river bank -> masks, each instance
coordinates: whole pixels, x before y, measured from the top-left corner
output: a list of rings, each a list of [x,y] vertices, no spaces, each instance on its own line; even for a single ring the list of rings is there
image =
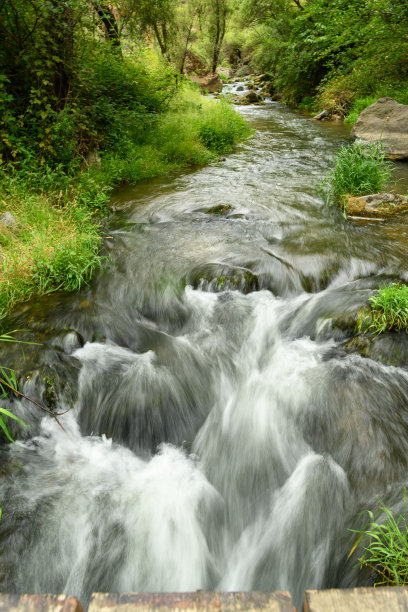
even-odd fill
[[[61,168],[32,171],[4,167],[0,179],[0,312],[0,318],[16,304],[34,296],[61,289],[68,291],[77,290],[92,277],[101,264],[100,248],[101,238],[99,219],[107,214],[110,195],[115,185],[122,183],[135,183],[180,169],[198,166],[212,162],[220,155],[231,151],[238,142],[250,134],[250,130],[244,120],[226,103],[218,104],[202,96],[191,86],[186,84],[172,101],[170,108],[144,135],[143,142],[135,143],[120,154],[108,150],[88,156],[78,171],[68,172]],[[6,221],[11,213],[14,221]]]

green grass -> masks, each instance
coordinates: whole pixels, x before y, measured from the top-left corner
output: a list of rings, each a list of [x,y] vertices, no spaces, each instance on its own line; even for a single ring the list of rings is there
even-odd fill
[[[346,196],[358,196],[380,192],[391,178],[393,168],[391,163],[386,159],[384,151],[380,143],[366,145],[354,143],[350,145],[341,147],[335,157],[333,168],[321,184],[320,191],[328,202],[344,208]]]
[[[19,231],[11,230],[4,226],[0,226],[0,315],[16,304],[38,294],[43,294],[60,288],[68,291],[77,290],[90,279],[93,273],[102,264],[99,252],[100,240],[98,226],[92,221],[92,213],[77,202],[74,191],[69,205],[56,206],[52,195],[45,196],[33,194],[23,184],[17,188],[15,183],[12,188],[2,192],[0,196],[0,213],[6,210],[10,210],[19,223]]]
[[[378,334],[384,332],[393,330],[400,331],[408,329],[408,286],[401,283],[393,283],[389,285],[382,287],[378,290],[378,294],[370,298],[371,308],[370,314],[371,322],[368,330]]]
[[[360,535],[350,554],[351,555],[360,543],[362,543],[363,553],[359,560],[361,566],[370,569],[374,575],[375,585],[382,586],[400,586],[408,584],[408,529],[406,513],[406,493],[404,489],[404,511],[396,519],[391,511],[381,502],[381,510],[385,520],[380,524],[371,511],[367,511],[371,522],[362,530],[352,530]]]
[[[185,85],[171,102],[168,112],[159,118],[151,128],[138,141],[129,144],[127,149],[107,153],[102,156],[102,173],[108,183],[117,183],[123,181],[133,183],[143,179],[148,179],[174,170],[203,165],[215,160],[222,154],[230,152],[239,141],[249,136],[251,131],[246,121],[224,100],[215,101],[204,97],[195,88]]]
[[[373,96],[368,96],[361,98],[357,98],[353,103],[348,115],[345,117],[344,122],[350,124],[354,124],[361,112],[369,106],[377,101],[379,97]]]

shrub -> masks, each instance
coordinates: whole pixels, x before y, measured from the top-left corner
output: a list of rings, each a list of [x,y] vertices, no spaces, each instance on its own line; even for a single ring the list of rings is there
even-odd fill
[[[324,195],[327,202],[344,207],[346,195],[357,196],[378,192],[383,189],[391,177],[393,168],[391,163],[386,160],[384,151],[381,143],[369,144],[354,144],[346,146],[342,146],[336,155],[334,167],[321,184],[320,192]]]
[[[375,585],[399,586],[408,584],[408,527],[406,515],[406,494],[404,489],[404,511],[395,519],[392,511],[381,502],[381,508],[386,520],[382,523],[378,523],[372,512],[368,511],[371,523],[362,530],[353,530],[360,535],[352,551],[353,552],[360,542],[367,542],[363,547],[363,555],[359,558],[360,566],[371,569],[374,573]]]
[[[399,331],[408,329],[408,286],[400,283],[394,283],[380,288],[377,295],[370,298],[371,306],[371,310],[370,314],[372,320],[369,329],[377,333],[393,330]]]
[[[377,101],[378,98],[375,96],[369,96],[362,98],[358,98],[354,101],[352,105],[349,113],[344,120],[347,124],[354,124],[361,112],[366,108]]]

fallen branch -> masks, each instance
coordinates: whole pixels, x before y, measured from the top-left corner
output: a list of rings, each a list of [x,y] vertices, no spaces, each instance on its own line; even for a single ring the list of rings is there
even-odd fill
[[[40,403],[21,392],[5,381],[4,379],[0,378],[0,384],[5,386],[17,395],[23,398],[32,403],[45,412],[54,418],[62,430],[65,431],[63,427],[58,418],[59,417],[64,415],[70,411],[72,407],[65,411],[61,413],[55,413],[49,410],[40,404]]]

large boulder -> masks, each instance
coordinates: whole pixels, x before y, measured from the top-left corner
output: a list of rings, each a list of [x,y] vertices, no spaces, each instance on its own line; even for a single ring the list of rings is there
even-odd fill
[[[388,97],[384,97],[368,107],[360,114],[351,132],[351,136],[364,142],[377,142],[381,141],[383,145],[388,157],[392,159],[408,159],[408,106],[399,103]]]
[[[408,197],[393,193],[379,193],[362,196],[350,196],[346,202],[345,211],[348,217],[355,218],[386,218],[395,214],[408,211]]]
[[[184,65],[184,74],[189,75],[194,74],[201,75],[201,76],[210,72],[209,68],[207,66],[203,60],[198,56],[192,53],[189,49],[186,54]]]
[[[210,73],[201,76],[197,75],[192,75],[191,77],[200,87],[203,92],[214,93],[222,91],[223,85],[222,81],[220,77],[217,73]]]
[[[186,55],[184,69],[184,74],[191,77],[193,81],[198,84],[203,92],[214,93],[222,91],[223,83],[220,77],[217,73],[212,73],[200,57],[199,57],[190,51],[188,51]]]

